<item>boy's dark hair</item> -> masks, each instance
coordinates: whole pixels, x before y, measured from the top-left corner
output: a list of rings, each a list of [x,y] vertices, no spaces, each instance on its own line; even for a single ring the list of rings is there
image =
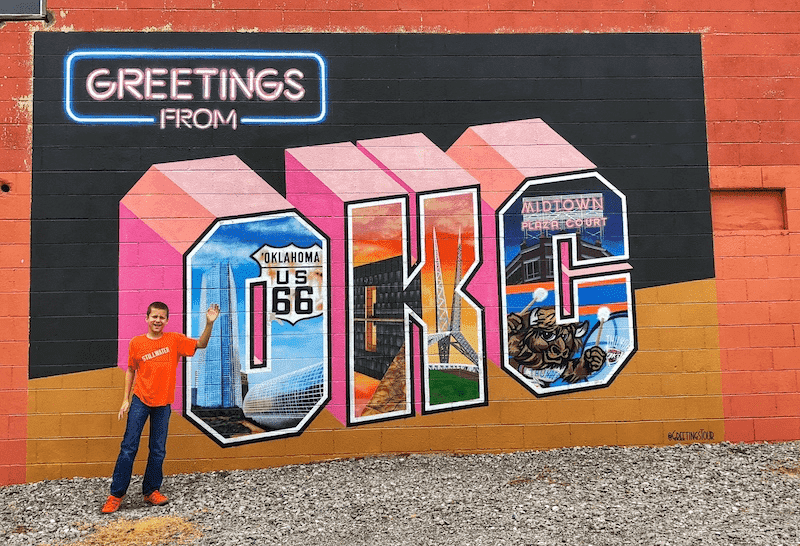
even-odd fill
[[[148,318],[153,308],[166,311],[167,320],[169,317],[169,308],[165,303],[158,301],[152,303],[148,306],[147,313]]]

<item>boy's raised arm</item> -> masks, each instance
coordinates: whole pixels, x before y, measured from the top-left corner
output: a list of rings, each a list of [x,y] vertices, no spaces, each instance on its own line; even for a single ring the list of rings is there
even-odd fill
[[[206,325],[198,340],[197,348],[202,349],[207,347],[213,327],[214,322],[216,321],[220,313],[220,309],[218,304],[211,304],[206,313]]]

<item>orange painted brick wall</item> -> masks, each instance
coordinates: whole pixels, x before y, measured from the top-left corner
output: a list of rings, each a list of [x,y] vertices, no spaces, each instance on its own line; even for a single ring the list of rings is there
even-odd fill
[[[797,439],[800,435],[798,374],[800,370],[797,348],[800,313],[800,242],[798,209],[800,205],[800,167],[766,165],[760,167],[711,167],[712,215],[715,225],[715,262],[718,288],[723,399],[726,417],[726,438],[735,441],[765,441]],[[730,195],[737,195],[740,204],[726,210],[725,199]],[[762,197],[768,191],[774,198],[765,202]]]
[[[469,0],[456,2],[409,0],[290,0],[279,2],[260,0],[133,0],[119,2],[56,0],[48,2],[49,17],[47,22],[5,22],[0,29],[0,170],[0,389],[0,484],[64,475],[74,469],[65,461],[50,473],[27,473],[31,461],[59,460],[54,445],[28,442],[29,413],[39,402],[29,391],[27,377],[30,220],[32,32],[102,31],[365,32],[472,33],[690,32],[702,34],[710,173],[713,190],[783,189],[786,229],[738,229],[728,221],[715,235],[716,275],[725,438],[734,441],[800,439],[798,361],[800,289],[800,70],[800,2],[784,0],[733,0],[722,3],[710,0],[598,0],[578,3],[561,0]],[[486,431],[467,429],[461,440],[469,450]],[[84,464],[92,460],[88,440],[68,439],[84,455]],[[62,419],[51,432],[53,438],[73,433]],[[96,433],[107,436],[119,432],[107,423]],[[526,441],[507,448],[548,447]],[[562,427],[551,436],[567,440]],[[588,443],[592,442],[591,431],[581,429]],[[753,220],[743,214],[743,226]],[[360,430],[353,436],[374,433]]]

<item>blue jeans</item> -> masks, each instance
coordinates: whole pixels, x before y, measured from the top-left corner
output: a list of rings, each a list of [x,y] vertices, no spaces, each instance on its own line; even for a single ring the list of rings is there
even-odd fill
[[[130,484],[134,460],[136,456],[145,422],[150,418],[149,455],[142,485],[143,494],[148,495],[161,487],[163,476],[162,466],[166,453],[166,442],[171,411],[170,405],[155,407],[150,407],[141,402],[138,397],[134,395],[129,409],[126,430],[113,474],[111,488],[111,494],[118,497],[124,496]]]

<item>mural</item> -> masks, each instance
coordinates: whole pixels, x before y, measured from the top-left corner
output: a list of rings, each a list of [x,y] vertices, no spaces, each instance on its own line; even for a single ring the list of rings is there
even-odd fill
[[[502,235],[500,276],[503,298],[505,359],[502,366],[531,391],[540,395],[607,385],[635,351],[633,304],[628,259],[627,207],[625,197],[597,173],[587,173],[527,181],[501,209],[498,216]]]
[[[330,399],[330,375],[328,278],[329,274],[328,239],[269,185],[233,155],[152,166],[120,201],[119,327],[120,355],[125,353],[125,341],[140,329],[140,307],[155,294],[175,310],[172,315],[183,316],[185,334],[197,338],[206,322],[200,306],[218,303],[221,313],[206,349],[185,361],[183,372],[176,377],[176,406],[182,406],[186,417],[222,446],[300,433]],[[224,185],[230,193],[221,198],[207,189]],[[192,211],[190,216],[170,217],[168,210]]]
[[[412,414],[412,378],[411,333],[407,328],[407,307],[419,311],[421,303],[418,281],[406,291],[405,281],[408,277],[407,260],[404,255],[406,206],[406,200],[394,200],[390,202],[349,206],[350,253],[349,306],[351,354],[349,372],[350,421],[354,423]]]
[[[465,281],[479,263],[480,246],[477,227],[477,189],[444,192],[420,197],[418,207],[420,214],[420,259],[409,273],[408,266],[405,200],[388,204],[356,204],[349,207],[351,262],[350,294],[352,363],[350,369],[350,422],[354,423],[412,414],[410,362],[421,367],[422,407],[425,412],[485,403],[485,358],[483,352],[482,308],[464,292]]]
[[[423,377],[427,387],[425,391],[425,408],[430,410],[469,406],[484,401],[483,394],[485,387],[483,310],[465,290],[467,281],[480,263],[481,249],[477,219],[479,198],[477,189],[447,191],[421,198],[421,233],[424,237],[425,260],[421,271],[423,282],[423,324],[435,325],[435,329],[428,327],[424,337],[427,347]]]
[[[699,38],[686,35],[488,36],[36,33],[35,46],[30,378],[117,367],[149,301],[169,303],[173,325],[196,337],[204,307],[217,302],[223,311],[207,350],[185,361],[177,379],[176,409],[217,444],[225,447],[301,434],[322,412],[348,427],[491,405],[490,366],[496,366],[530,392],[530,399],[609,386],[637,351],[635,289],[714,277]],[[676,224],[676,213],[691,221]]]
[[[221,442],[252,440],[299,432],[328,399],[327,241],[295,212],[270,215],[219,221],[186,255],[187,336],[198,336],[204,325],[201,307],[212,302],[220,304],[219,328],[212,336],[207,349],[186,360],[185,373],[188,394],[187,415]]]

